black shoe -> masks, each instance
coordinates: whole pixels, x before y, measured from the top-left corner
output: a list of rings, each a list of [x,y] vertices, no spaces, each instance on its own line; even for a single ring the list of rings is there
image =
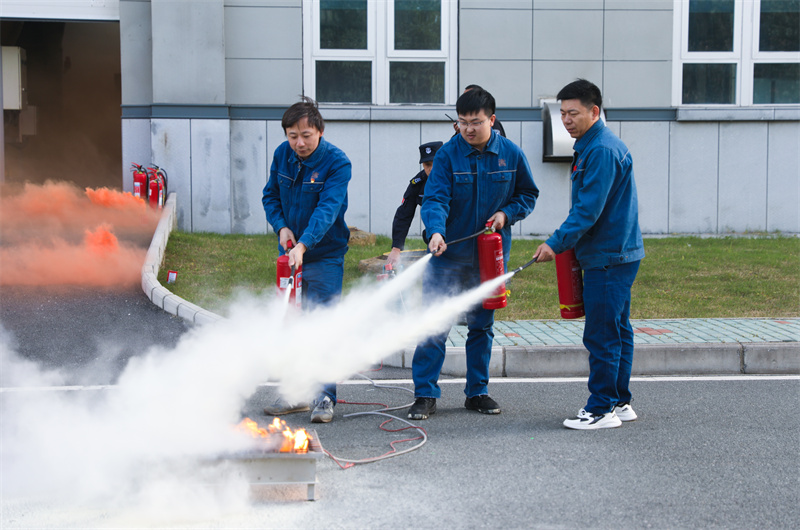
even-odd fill
[[[500,414],[501,412],[499,405],[488,395],[484,394],[467,398],[465,402],[465,407],[469,410],[474,410],[484,414]]]
[[[427,397],[418,397],[409,410],[408,415],[408,419],[417,420],[424,420],[436,412],[436,399]]]

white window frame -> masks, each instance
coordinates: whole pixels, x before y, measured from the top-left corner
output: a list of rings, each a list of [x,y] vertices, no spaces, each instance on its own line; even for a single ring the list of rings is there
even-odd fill
[[[316,60],[369,60],[372,65],[372,105],[391,106],[409,105],[389,102],[390,89],[389,66],[391,61],[427,62],[443,62],[445,66],[445,101],[441,105],[454,105],[457,97],[457,10],[458,4],[457,0],[442,0],[441,50],[394,50],[394,0],[367,0],[367,50],[339,50],[321,49],[319,28],[320,12],[320,0],[303,0],[303,74],[304,93],[316,100]],[[418,105],[440,105],[429,103],[421,103]]]
[[[687,0],[674,0],[673,19],[673,45],[672,106],[677,107],[685,107],[690,108],[699,106],[728,107],[738,107],[791,106],[797,103],[785,104],[753,104],[754,67],[756,63],[775,63],[800,62],[800,52],[762,52],[758,50],[760,26],[759,19],[761,0],[736,0],[734,9],[733,48],[732,52],[688,52],[689,3]],[[735,100],[733,104],[715,104],[711,103],[687,104],[682,103],[683,83],[683,65],[692,63],[713,64],[736,64],[736,77]]]

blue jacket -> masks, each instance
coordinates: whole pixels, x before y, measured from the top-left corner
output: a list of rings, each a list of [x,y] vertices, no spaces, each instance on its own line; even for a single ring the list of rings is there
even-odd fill
[[[638,220],[638,202],[631,155],[625,144],[604,125],[600,119],[573,145],[575,151],[571,176],[571,207],[568,217],[560,227],[546,242],[557,254],[574,247],[578,259],[583,269],[599,268],[641,260],[644,256],[644,248]]]
[[[539,191],[534,182],[527,159],[519,147],[493,130],[489,142],[482,153],[467,143],[460,134],[452,138],[440,148],[435,157],[432,171],[427,181],[421,210],[421,217],[429,237],[438,232],[444,237],[446,242],[470,235],[485,227],[486,220],[499,210],[507,215],[507,224],[499,231],[503,241],[505,263],[507,264],[511,246],[511,225],[525,218],[533,211]],[[442,257],[455,261],[478,266],[476,238],[449,246]]]
[[[282,227],[287,227],[293,232],[299,243],[303,243],[307,248],[303,261],[311,262],[322,258],[343,256],[346,252],[350,233],[344,219],[348,203],[347,187],[351,177],[351,163],[343,151],[328,142],[322,137],[316,150],[305,160],[301,161],[290,147],[288,140],[283,142],[275,151],[268,181],[263,191],[262,201],[268,221],[277,235]],[[279,243],[279,252],[284,253]]]

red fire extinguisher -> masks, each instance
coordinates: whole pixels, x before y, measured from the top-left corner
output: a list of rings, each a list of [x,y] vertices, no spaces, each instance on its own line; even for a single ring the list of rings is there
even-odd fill
[[[150,205],[155,208],[163,208],[167,192],[167,179],[166,172],[155,164],[154,166],[147,169],[148,179],[148,197]]]
[[[556,269],[560,308],[562,318],[569,319],[579,318],[585,315],[582,292],[583,292],[583,283],[581,266],[575,255],[574,249],[571,249],[556,255]]]
[[[387,263],[383,268],[383,271],[377,275],[377,281],[384,281],[395,277],[395,272],[392,265]]]
[[[496,278],[505,274],[502,239],[501,235],[491,228],[491,221],[486,223],[486,231],[478,236],[477,240],[480,275],[480,279],[482,283]],[[505,282],[503,282],[494,292],[484,299],[483,304],[483,309],[499,309],[507,306],[507,299]]]
[[[289,303],[297,308],[301,308],[302,298],[302,266],[297,267],[293,270],[289,265],[289,258],[288,253],[277,257],[277,263],[276,282],[278,289],[284,296],[287,289],[291,289],[289,296]],[[290,239],[287,243],[287,251],[291,249],[293,245]]]
[[[148,176],[147,172],[143,166],[133,163],[131,169],[133,173],[133,195],[138,198],[145,200],[147,196]]]

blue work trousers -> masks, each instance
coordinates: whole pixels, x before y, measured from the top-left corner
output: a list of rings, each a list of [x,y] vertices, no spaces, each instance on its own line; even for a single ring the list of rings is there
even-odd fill
[[[588,387],[591,394],[585,407],[586,411],[595,414],[603,414],[611,411],[616,404],[632,401],[632,397],[629,388],[634,350],[634,339],[630,319],[631,288],[639,268],[640,260],[629,263],[602,268],[587,269],[584,273],[584,285],[583,296],[586,315],[583,342],[589,353],[590,373],[588,383]]]
[[[474,308],[467,308],[466,318],[468,329],[468,337],[466,343],[466,360],[467,364],[465,394],[470,397],[488,393],[489,367],[493,337],[494,310],[485,310],[479,302]],[[470,266],[457,263],[442,257],[434,257],[428,265],[423,278],[423,292],[433,305],[438,302],[437,297],[451,296],[478,286],[480,282],[479,270]],[[427,339],[416,347],[412,363],[412,374],[415,387],[415,397],[441,398],[441,391],[438,381],[445,357],[446,343],[450,327],[445,331]]]
[[[304,311],[309,311],[317,307],[335,304],[341,299],[344,263],[344,256],[328,258],[302,264],[302,307]],[[336,382],[324,385],[321,393],[318,399],[320,400],[327,396],[336,404]]]

